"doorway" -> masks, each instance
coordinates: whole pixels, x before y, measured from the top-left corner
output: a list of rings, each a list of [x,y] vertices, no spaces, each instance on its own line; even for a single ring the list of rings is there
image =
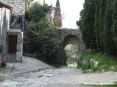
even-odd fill
[[[76,36],[70,35],[66,37],[65,38],[63,42],[64,46],[65,53],[66,51],[67,60],[68,61],[66,61],[68,66],[71,67],[77,67],[78,60],[80,51],[80,47],[79,40]]]
[[[8,38],[9,43],[8,50],[9,54],[16,54],[17,48],[17,35],[9,35]]]

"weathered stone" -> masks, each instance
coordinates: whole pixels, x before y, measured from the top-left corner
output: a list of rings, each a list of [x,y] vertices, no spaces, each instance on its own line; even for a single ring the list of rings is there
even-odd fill
[[[20,62],[22,62],[22,56],[23,58],[22,53],[23,52],[16,52],[16,60]]]
[[[0,2],[0,15],[1,13],[0,18],[0,45],[2,45],[4,49],[2,55],[1,53],[2,58],[2,62],[4,62],[6,60],[7,48],[7,43],[6,42],[7,38],[6,40],[7,36],[7,29],[9,29],[9,22],[10,18],[11,8],[9,5],[5,4],[2,2]],[[2,5],[2,6],[1,7],[1,5]]]
[[[91,59],[90,61],[91,67],[95,67],[94,68],[98,67],[99,63],[99,62],[94,59]]]
[[[13,14],[18,15],[24,14],[25,12],[25,0],[4,0],[2,1],[8,4],[13,7],[13,11],[12,9]]]
[[[83,63],[84,58],[85,59],[81,54],[78,58],[78,64],[82,65]]]
[[[25,8],[25,6],[21,7],[20,7],[15,4],[19,4],[17,3],[21,2],[25,0],[1,0],[4,2],[0,2],[0,14],[1,12],[0,19],[0,43],[4,48],[4,50],[1,56],[2,56],[2,62],[8,61],[6,60],[9,59],[16,59],[18,61],[20,60],[21,62],[22,55],[23,49],[22,51],[23,38],[23,34],[21,30],[21,28],[17,29],[10,29],[10,23],[11,25],[10,21],[11,17],[10,19],[11,15],[11,9],[12,7],[10,5],[14,6],[13,7],[13,12],[15,15],[20,15],[24,13],[21,11],[19,11],[22,9],[24,11],[24,9],[21,8],[23,8]],[[9,53],[10,49],[14,50],[14,52],[10,52]],[[13,36],[12,39],[8,39],[12,37],[9,36]],[[16,12],[18,11],[21,13]],[[15,37],[16,39],[14,42]]]
[[[76,37],[76,38],[79,41],[79,44],[78,44],[80,48],[80,52],[84,52],[85,49],[85,45],[82,39],[82,35],[79,29],[68,29],[68,28],[64,28],[59,30],[58,32],[62,41],[62,42],[64,42],[65,38],[67,38],[68,36],[72,38],[72,37]],[[65,44],[63,43],[63,44]]]

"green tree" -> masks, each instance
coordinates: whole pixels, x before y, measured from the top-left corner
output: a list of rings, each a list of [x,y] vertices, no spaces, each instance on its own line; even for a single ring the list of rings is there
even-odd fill
[[[83,35],[83,39],[85,43],[87,48],[90,49],[91,47],[92,50],[96,49],[96,45],[95,34],[95,30],[94,32],[95,26],[94,24],[95,20],[95,3],[96,5],[95,0],[85,0],[84,8],[81,12],[80,15],[81,13],[81,18],[79,22],[78,23],[79,27],[80,25],[80,29]]]
[[[45,5],[41,5],[37,3],[34,3],[27,11],[26,15],[27,21],[27,25],[25,33],[25,42],[26,40],[29,45],[30,43],[31,51],[31,52],[34,56],[35,57],[48,62],[57,62],[56,53],[58,48],[62,46],[61,41],[60,42],[59,36],[55,28],[52,27],[49,23],[47,16],[47,14],[51,12],[51,6]]]
[[[29,6],[33,0],[25,0],[26,5],[25,3],[27,9],[28,7],[29,9]]]
[[[116,22],[117,24],[117,11],[116,13],[117,5],[116,7],[117,1],[115,0],[85,0],[84,8],[81,12],[81,17],[79,22],[78,23],[83,34],[83,39],[88,49],[92,49],[92,48],[102,52],[106,53],[110,55],[117,55],[117,26]],[[93,43],[93,45],[90,44]]]
[[[51,6],[49,6],[45,4],[44,6],[40,4],[36,3],[33,3],[35,4],[32,4],[30,8],[26,11],[26,20],[29,21],[33,21],[37,22],[40,21],[44,18],[45,18],[48,13],[51,13]]]
[[[112,52],[114,51],[113,48],[114,48],[112,44],[113,44],[112,37],[112,33],[111,29],[112,25],[112,12],[113,14],[112,9],[112,0],[107,0],[106,11],[105,9],[104,23],[103,22],[104,25],[103,36],[102,40],[103,38],[104,44],[104,51],[108,54],[114,53]]]
[[[112,10],[113,12],[112,17],[112,21],[113,21],[111,30],[112,32],[112,39],[114,43],[113,45],[114,49],[114,53],[113,51],[114,55],[117,55],[117,10],[116,12],[117,6],[117,1],[115,0],[113,0]]]

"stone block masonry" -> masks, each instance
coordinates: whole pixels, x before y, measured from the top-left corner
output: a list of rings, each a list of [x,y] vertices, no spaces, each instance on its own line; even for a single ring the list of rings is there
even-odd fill
[[[13,7],[12,13],[17,15],[21,14],[20,15],[25,13],[25,0],[4,0],[2,1],[8,4]]]

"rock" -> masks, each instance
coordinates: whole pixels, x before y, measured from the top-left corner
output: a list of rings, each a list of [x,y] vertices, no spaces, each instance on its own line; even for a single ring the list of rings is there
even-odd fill
[[[91,59],[90,61],[91,67],[95,67],[94,68],[98,67],[99,63],[99,62],[94,59]]]
[[[85,59],[83,56],[79,55],[78,60],[78,64],[83,64],[83,60]]]

